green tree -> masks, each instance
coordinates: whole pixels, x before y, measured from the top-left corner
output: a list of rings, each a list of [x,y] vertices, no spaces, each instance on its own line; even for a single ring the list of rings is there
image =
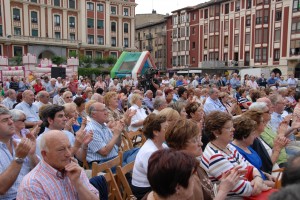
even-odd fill
[[[112,65],[116,63],[117,59],[113,56],[107,56],[109,57],[105,57],[107,58],[105,59],[107,64]]]
[[[53,56],[51,59],[53,64],[60,65],[66,62],[66,58],[59,56]]]

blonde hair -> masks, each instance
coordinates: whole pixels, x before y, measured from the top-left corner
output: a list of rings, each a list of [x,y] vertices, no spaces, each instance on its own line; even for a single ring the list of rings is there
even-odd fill
[[[138,99],[142,98],[140,94],[134,94],[131,96],[130,103],[132,105],[136,103]]]

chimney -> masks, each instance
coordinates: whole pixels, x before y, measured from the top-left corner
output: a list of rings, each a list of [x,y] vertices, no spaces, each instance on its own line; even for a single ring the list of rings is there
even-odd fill
[[[156,10],[153,9],[152,12],[152,14],[156,14]]]

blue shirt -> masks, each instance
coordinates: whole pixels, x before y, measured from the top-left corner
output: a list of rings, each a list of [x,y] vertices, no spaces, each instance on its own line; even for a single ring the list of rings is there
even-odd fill
[[[254,150],[250,147],[251,146],[247,147],[251,152],[250,154],[246,152],[242,149],[232,143],[231,143],[245,159],[249,162],[256,168],[257,168],[261,175],[264,181],[265,179],[266,181],[266,178],[262,171],[260,170],[262,166],[262,161],[258,154],[257,154],[255,150]]]
[[[241,84],[240,80],[233,78],[230,80],[230,84],[233,89],[235,89],[239,86],[241,86]]]
[[[113,134],[109,128],[106,125],[98,123],[98,122],[92,119],[91,120],[86,126],[85,130],[89,131],[93,131],[93,140],[89,143],[88,148],[86,160],[89,162],[94,161],[98,161],[103,162],[112,159],[118,155],[118,146],[115,144],[112,149],[106,157],[103,156],[98,153],[98,151],[105,147],[111,140],[113,136]]]
[[[209,97],[208,97],[205,102],[204,107],[204,111],[206,115],[213,111],[219,111],[226,112],[226,109],[222,104],[219,99],[214,100]]]
[[[19,174],[16,180],[13,184],[12,186],[4,195],[0,195],[0,199],[3,200],[8,200],[15,199],[17,195],[17,191],[20,184],[23,178],[26,174],[30,172],[31,168],[30,161],[28,157],[26,157],[23,164]],[[13,144],[13,139],[11,139],[12,151],[13,149],[12,154],[11,154],[6,145],[2,142],[0,142],[0,156],[1,154],[0,163],[0,174],[2,173],[9,167],[15,156],[15,150]]]
[[[274,85],[277,81],[277,79],[275,78],[270,77],[267,81],[267,84],[270,85]]]
[[[23,101],[22,102],[17,105],[16,105],[15,109],[22,110],[26,115],[26,122],[35,122],[40,120],[39,115],[38,116],[39,111],[37,106],[33,104],[29,105],[29,104]]]
[[[182,86],[183,85],[183,81],[181,80],[177,80],[176,85],[177,86]]]

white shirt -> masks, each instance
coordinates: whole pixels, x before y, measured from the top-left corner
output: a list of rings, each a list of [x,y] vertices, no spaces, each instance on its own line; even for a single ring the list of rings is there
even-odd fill
[[[137,131],[138,129],[143,127],[143,125],[139,126],[132,126],[132,124],[134,124],[141,120],[144,120],[147,116],[146,112],[145,111],[142,107],[140,108],[136,105],[135,104],[133,105],[128,109],[132,110],[136,110],[137,111],[135,115],[132,117],[130,126],[128,127],[129,131]]]
[[[37,102],[32,103],[37,106],[38,109],[40,109],[40,107],[44,106],[42,105],[47,105],[39,101],[35,101]],[[50,101],[49,103],[48,101],[48,105],[51,105]]]
[[[254,89],[258,89],[259,87],[256,81],[249,80],[247,83],[247,87],[248,85],[249,87]]]
[[[15,101],[14,101],[8,97],[6,97],[2,102],[3,105],[10,110],[13,109],[13,105],[17,102]]]
[[[141,148],[138,153],[135,160],[132,177],[132,184],[137,187],[150,187],[149,181],[148,181],[147,177],[148,161],[150,157],[154,152],[158,150],[158,149],[154,143],[151,139],[148,139]],[[166,144],[162,144],[163,148],[168,148]]]

